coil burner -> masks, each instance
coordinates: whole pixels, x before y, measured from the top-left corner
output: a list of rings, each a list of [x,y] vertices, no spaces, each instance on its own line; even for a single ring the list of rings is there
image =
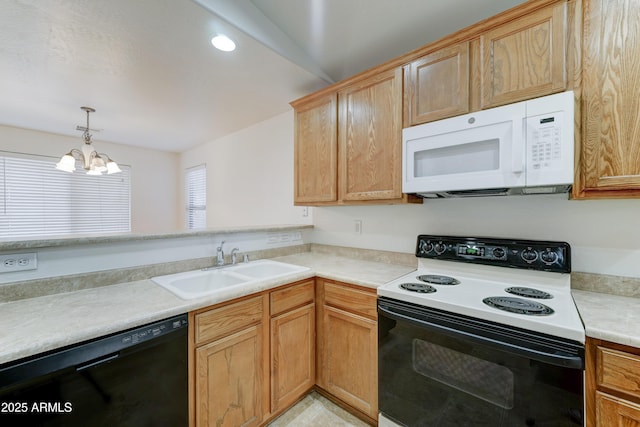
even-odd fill
[[[400,287],[408,291],[420,293],[433,293],[437,291],[434,287],[424,283],[401,283]]]
[[[553,297],[552,295],[546,292],[537,289],[525,287],[510,287],[505,289],[505,292],[519,296],[530,298],[539,299],[552,299]]]
[[[503,297],[500,296],[496,297],[490,297],[483,299],[483,303],[495,308],[506,311],[520,314],[542,316],[553,314],[554,310],[547,306],[537,302],[514,297]]]
[[[416,278],[423,282],[438,285],[457,285],[461,282],[454,278],[449,276],[439,275],[421,275]]]

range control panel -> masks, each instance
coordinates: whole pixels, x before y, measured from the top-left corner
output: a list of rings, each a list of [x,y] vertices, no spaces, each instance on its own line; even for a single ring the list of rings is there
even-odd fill
[[[416,257],[474,263],[506,267],[565,273],[571,272],[570,245],[565,242],[522,240],[447,236],[419,235],[417,240]]]

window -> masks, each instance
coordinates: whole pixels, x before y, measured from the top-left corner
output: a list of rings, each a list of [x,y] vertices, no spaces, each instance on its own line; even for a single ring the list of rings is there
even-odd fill
[[[186,223],[187,229],[198,229],[206,227],[206,165],[203,164],[186,170],[185,175],[186,191],[185,189],[186,201]]]
[[[130,168],[125,166],[121,168],[123,173],[112,175],[92,176],[81,173],[68,173],[55,169],[56,158],[0,152],[0,238],[16,238],[34,236],[53,236],[57,235],[126,232],[131,232],[130,197]]]

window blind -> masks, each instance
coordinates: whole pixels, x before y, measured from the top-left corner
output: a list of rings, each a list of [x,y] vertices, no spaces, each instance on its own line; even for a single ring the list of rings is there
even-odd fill
[[[204,164],[185,170],[185,179],[186,187],[185,191],[186,201],[186,223],[187,229],[195,229],[206,228],[206,166]]]
[[[14,238],[34,236],[48,236],[68,234],[83,234],[125,232],[131,232],[130,197],[130,167],[121,166],[122,173],[109,175],[93,176],[84,174],[81,164],[77,165],[79,172],[69,173],[55,169],[56,159],[38,156],[18,155],[0,153],[0,188],[2,192],[0,203],[0,238]]]

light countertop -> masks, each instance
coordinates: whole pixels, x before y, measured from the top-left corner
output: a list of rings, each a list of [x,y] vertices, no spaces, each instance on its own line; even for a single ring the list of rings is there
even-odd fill
[[[258,282],[247,286],[231,287],[212,296],[184,301],[150,280],[143,280],[71,292],[9,302],[0,305],[0,364],[54,349],[88,340],[236,298],[307,278],[317,276],[375,288],[414,269],[407,266],[366,261],[309,252],[274,259],[281,261],[311,267],[309,271],[290,275],[277,280]]]
[[[143,280],[60,294],[50,295],[0,304],[0,363],[3,363],[134,327],[296,281],[316,276],[376,288],[415,269],[410,266],[367,261],[313,252],[307,252],[275,258],[275,260],[310,267],[309,271],[290,275],[281,279],[254,283],[248,286],[231,287],[215,295],[191,300],[183,300],[149,280]],[[573,290],[574,298],[584,322],[587,336],[633,346],[640,347],[640,299],[577,290]]]
[[[242,233],[269,232],[280,232],[296,230],[312,229],[313,225],[297,224],[292,225],[252,226],[245,226],[214,228],[210,228],[199,230],[178,231],[174,232],[138,234],[134,233],[95,234],[81,235],[75,234],[43,238],[38,236],[31,238],[21,238],[20,240],[4,239],[0,239],[0,251],[21,250],[55,247],[75,246],[80,245],[143,241],[153,240],[183,238],[209,236]]]
[[[584,325],[586,336],[640,348],[640,298],[628,297],[581,290],[571,290]]]

